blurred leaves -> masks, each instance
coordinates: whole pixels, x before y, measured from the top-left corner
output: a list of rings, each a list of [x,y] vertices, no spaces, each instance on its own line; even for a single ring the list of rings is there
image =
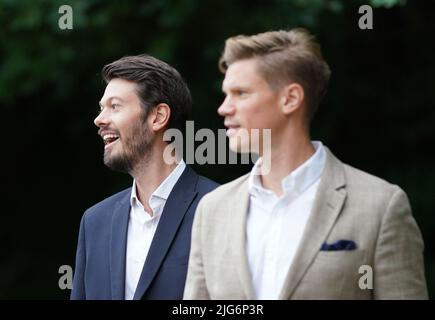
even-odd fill
[[[369,0],[369,2],[372,6],[376,7],[380,7],[391,8],[397,5],[398,5],[402,6],[406,4],[407,0]]]
[[[73,7],[74,30],[60,30],[58,26],[59,13],[57,8],[66,3],[62,0],[31,0],[13,1],[1,0],[0,5],[0,19],[2,26],[0,33],[0,104],[8,104],[18,97],[37,93],[40,86],[49,86],[58,91],[58,72],[51,71],[62,69],[69,73],[89,69],[87,65],[100,60],[103,52],[105,56],[114,56],[134,51],[146,51],[172,61],[176,59],[173,55],[180,50],[189,50],[182,44],[193,41],[194,32],[201,33],[209,31],[214,37],[200,44],[216,48],[221,46],[221,40],[229,35],[243,30],[245,25],[251,30],[285,28],[301,25],[316,29],[319,25],[319,16],[326,13],[337,14],[342,12],[345,4],[345,0],[315,0],[227,1],[204,1],[186,0],[176,1],[164,0],[134,1],[76,0],[67,3]],[[390,7],[403,2],[398,0],[371,0],[372,5]],[[84,49],[86,53],[86,61],[77,60],[77,51]]]

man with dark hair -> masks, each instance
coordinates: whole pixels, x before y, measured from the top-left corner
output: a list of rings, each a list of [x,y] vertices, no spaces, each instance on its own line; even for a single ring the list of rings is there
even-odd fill
[[[181,299],[185,282],[190,246],[191,227],[196,206],[202,196],[216,187],[216,183],[197,174],[180,159],[174,164],[172,159],[164,159],[164,150],[168,145],[163,136],[166,129],[184,129],[191,105],[191,96],[186,84],[178,72],[168,64],[148,55],[125,57],[105,66],[102,71],[103,77],[107,84],[104,94],[100,102],[100,112],[94,122],[104,143],[104,162],[109,168],[130,174],[133,178],[133,186],[102,201],[87,210],[81,220],[76,258],[76,265],[71,299]]]
[[[192,244],[184,298],[189,299],[422,299],[427,298],[423,259],[423,241],[405,193],[397,186],[340,162],[321,141],[311,141],[309,131],[311,120],[326,90],[330,74],[329,68],[314,37],[304,30],[296,29],[288,31],[273,31],[250,36],[239,36],[228,39],[219,66],[225,76],[222,87],[226,97],[217,112],[225,118],[230,147],[234,151],[248,150],[261,156],[250,173],[220,187],[205,196],[199,203],[192,231]],[[254,130],[271,130],[270,145],[265,147],[266,139],[249,138]],[[264,159],[270,159],[270,166],[266,167]]]

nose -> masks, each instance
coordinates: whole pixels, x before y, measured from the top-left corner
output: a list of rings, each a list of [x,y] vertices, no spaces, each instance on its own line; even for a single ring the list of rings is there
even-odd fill
[[[105,110],[104,107],[103,109],[99,114],[94,120],[94,124],[99,128],[107,126],[109,122],[109,120],[104,110]]]
[[[235,111],[235,109],[228,95],[226,97],[220,106],[217,111],[220,116],[224,117],[229,115],[233,115]]]

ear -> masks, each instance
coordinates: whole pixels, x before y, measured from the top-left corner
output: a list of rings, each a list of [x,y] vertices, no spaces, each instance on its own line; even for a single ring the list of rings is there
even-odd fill
[[[301,85],[297,83],[291,83],[283,88],[282,95],[282,100],[281,107],[284,114],[287,115],[294,112],[295,110],[299,109],[302,104],[304,100],[304,91]]]
[[[165,128],[168,124],[171,112],[171,110],[169,106],[165,103],[159,103],[154,109],[153,107],[152,113],[150,119],[150,125],[152,130],[156,132],[161,130]]]

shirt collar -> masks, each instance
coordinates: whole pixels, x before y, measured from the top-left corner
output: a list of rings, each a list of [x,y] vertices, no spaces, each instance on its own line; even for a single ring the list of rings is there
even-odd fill
[[[281,182],[285,195],[292,193],[298,195],[302,193],[321,177],[326,160],[326,153],[323,144],[319,141],[312,141],[312,144],[315,149],[315,153],[310,158],[284,178]],[[250,175],[248,184],[249,184],[248,190],[251,195],[257,192],[268,193],[272,193],[272,191],[263,188],[259,172],[262,161],[262,158],[259,158],[252,169]]]
[[[186,164],[182,158],[178,164],[174,169],[157,188],[151,195],[150,200],[156,197],[165,200],[167,200],[168,197],[176,183],[184,171]],[[136,183],[134,179],[130,199],[130,205],[133,206],[134,201],[139,201],[136,191]]]

